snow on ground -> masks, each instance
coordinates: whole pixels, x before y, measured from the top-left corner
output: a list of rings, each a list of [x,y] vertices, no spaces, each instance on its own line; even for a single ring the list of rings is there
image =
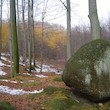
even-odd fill
[[[25,75],[31,76],[31,74],[27,73],[22,73]]]
[[[35,82],[35,80],[28,80],[28,82]]]
[[[0,67],[3,66],[12,67],[9,65],[4,64],[1,60],[0,62]],[[10,62],[4,57],[0,57],[2,58],[2,60]]]
[[[0,69],[0,76],[6,75],[8,73],[5,73],[5,72],[1,70],[1,67]]]
[[[2,67],[0,67],[0,76],[6,75],[7,73],[6,74],[3,70],[2,72]]]
[[[7,59],[7,58],[2,56],[1,59],[10,63],[11,63],[11,61]]]
[[[3,61],[0,61],[0,66],[5,66],[7,65],[1,62]]]
[[[57,69],[45,64],[43,64],[42,67],[42,72],[48,72],[57,74],[61,74],[64,72],[62,71]],[[39,62],[36,62],[37,65],[35,65],[39,68],[35,68],[35,71],[34,72],[40,73],[41,67]],[[1,54],[4,55],[0,58],[3,58],[1,59],[10,63],[12,61],[8,60],[8,58],[4,57],[7,55],[3,53]],[[8,65],[4,64],[1,60],[0,62],[0,67],[4,66],[11,67],[11,65]],[[23,63],[23,59],[24,58],[20,57],[20,64],[24,66],[26,64]],[[2,72],[2,68],[0,68],[0,75],[4,75],[8,74],[6,73],[3,71]],[[40,75],[34,75],[40,78],[43,78],[48,76]],[[32,76],[28,73],[24,73],[23,74],[28,75]]]
[[[6,66],[10,66],[5,64],[1,61],[0,62],[0,76],[6,75],[8,73],[6,73],[2,70],[3,68],[1,67]]]
[[[0,79],[0,81],[4,82],[15,83],[13,84],[21,83],[22,84],[24,82],[20,81],[16,81],[4,79]],[[35,82],[35,80],[28,80],[28,82]]]
[[[19,82],[10,80],[2,79],[0,81],[13,83],[17,84],[18,83],[24,83],[21,81]]]
[[[8,53],[1,53],[2,56],[10,56],[10,54]]]
[[[34,75],[40,78],[47,78],[49,76],[41,75]]]
[[[0,93],[4,93],[12,95],[17,95],[30,94],[40,93],[44,91],[43,87],[41,90],[28,91],[24,91],[23,89],[17,89],[11,88],[7,86],[0,85]]]
[[[63,71],[60,71],[54,68],[52,68],[48,65],[42,65],[42,72],[54,72],[56,74],[62,74]],[[39,73],[40,71],[40,67],[41,66],[37,65],[39,68],[35,68],[35,71]]]

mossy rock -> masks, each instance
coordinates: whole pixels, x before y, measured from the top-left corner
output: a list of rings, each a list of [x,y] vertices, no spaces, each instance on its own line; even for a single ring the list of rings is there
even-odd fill
[[[0,102],[0,110],[15,110],[15,107],[13,106],[8,102]]]
[[[66,85],[72,88],[73,92],[82,95],[82,96],[87,98],[92,101],[97,102],[101,102],[105,101],[110,98],[110,44],[109,42],[104,40],[99,39],[90,42],[81,47],[67,62],[63,73],[62,78]]]
[[[46,104],[48,110],[74,110],[72,109],[78,107],[75,105],[77,105],[75,101],[67,98],[66,97],[62,98],[64,97],[60,98],[54,98],[50,100],[47,101]]]

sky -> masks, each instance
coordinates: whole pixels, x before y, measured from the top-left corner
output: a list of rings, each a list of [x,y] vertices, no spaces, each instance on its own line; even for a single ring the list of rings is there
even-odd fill
[[[89,23],[88,14],[89,14],[88,9],[88,0],[74,0],[74,4],[78,4],[77,8],[76,6],[75,9],[78,16],[76,16],[77,20],[75,20],[74,21],[75,16],[73,15],[72,21],[74,26],[75,24],[74,22],[76,21],[76,24],[82,24],[80,23],[86,22],[84,23]],[[109,7],[110,1],[110,0],[97,0],[97,9],[100,22],[105,22],[109,16],[110,10],[110,5]]]
[[[87,24],[85,25],[89,24],[89,20],[88,15],[89,14],[88,9],[88,0],[71,0],[71,6],[72,12],[71,13],[72,17],[71,18],[72,26],[84,24]],[[100,23],[105,22],[106,22],[107,18],[108,19],[110,12],[110,7],[109,3],[110,5],[110,0],[97,0],[97,6],[98,14],[100,22]],[[62,22],[60,23],[66,27],[66,23],[64,22]]]
[[[46,11],[45,12],[47,13],[45,13],[45,17],[44,21],[46,22],[55,23],[62,25],[65,27],[66,27],[66,10],[62,3],[61,4],[60,0],[34,0],[38,3],[34,5],[35,7],[34,16],[36,21],[42,21],[42,12]],[[72,26],[86,24],[84,25],[88,25],[89,24],[88,13],[89,13],[88,10],[88,0],[70,0],[71,2],[71,20]],[[110,12],[110,8],[109,3],[110,5],[110,0],[97,0],[97,4],[98,14],[100,22],[100,23],[105,22],[106,22],[106,21],[109,16]],[[4,16],[2,17],[7,18],[5,17],[9,16],[9,7],[8,5],[8,10],[6,9],[7,5],[6,2],[3,8],[4,8]],[[62,0],[65,4],[66,4],[66,0]]]

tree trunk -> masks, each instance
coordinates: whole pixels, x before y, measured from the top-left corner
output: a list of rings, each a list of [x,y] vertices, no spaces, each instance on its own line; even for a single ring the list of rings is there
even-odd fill
[[[19,48],[18,46],[19,50],[19,56],[20,56],[22,52],[21,51],[21,46],[22,48],[21,42],[21,38],[20,29],[19,16],[19,0],[17,0],[17,32],[18,42]]]
[[[31,46],[32,47],[31,39],[32,41],[31,37],[32,33],[31,35],[31,13],[30,0],[28,0],[28,57],[29,63],[28,61],[29,71],[27,72],[31,73],[31,64],[32,60],[31,57],[32,59],[32,55],[31,52],[32,54],[31,48],[32,50]]]
[[[0,61],[1,59],[2,47],[2,0],[1,0],[0,5]]]
[[[41,50],[40,48],[41,54],[41,66],[40,73],[42,73],[43,60],[44,54],[44,24],[45,12],[42,12],[42,32],[41,45]]]
[[[66,0],[67,4],[67,61],[72,55],[71,42],[71,11],[70,4],[70,0]]]
[[[101,37],[101,30],[98,17],[97,12],[97,7],[96,0],[89,0],[89,16],[91,27],[91,31],[92,37],[95,41],[95,39],[100,39]]]
[[[34,12],[33,8],[34,2],[35,1],[31,0],[32,1],[31,6],[31,13],[32,11],[31,16],[31,23],[32,27],[31,25],[32,32],[31,30],[32,34],[32,54],[33,66],[36,66],[35,61],[35,40],[34,27],[34,18],[33,15],[34,13],[33,10]]]
[[[13,58],[13,77],[17,75],[18,75],[19,71],[19,57],[18,46],[17,33],[16,20],[16,13],[15,0],[10,0],[10,15],[11,23],[11,27],[12,31],[11,29],[12,33],[12,46],[13,52],[12,50]]]
[[[25,0],[22,0],[22,12],[23,26],[23,36],[24,36],[23,40],[24,38],[23,43],[24,41],[23,48],[24,52],[23,53],[25,65],[26,68],[27,66],[27,43],[26,30],[25,17]]]

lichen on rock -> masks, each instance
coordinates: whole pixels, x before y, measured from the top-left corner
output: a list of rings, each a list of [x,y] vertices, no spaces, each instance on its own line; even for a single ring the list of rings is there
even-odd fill
[[[85,96],[92,101],[99,102],[101,102],[110,97],[110,43],[107,41],[100,39],[98,39],[90,42],[81,47],[67,62],[63,73],[62,78],[66,85],[72,88],[72,89],[74,88],[73,92],[76,91]]]

